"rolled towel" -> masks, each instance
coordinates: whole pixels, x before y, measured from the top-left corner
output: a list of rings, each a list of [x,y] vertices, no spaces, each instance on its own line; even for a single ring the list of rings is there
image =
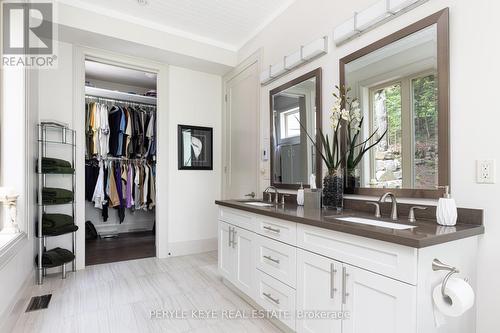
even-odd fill
[[[72,216],[63,214],[44,214],[42,218],[42,234],[46,236],[55,236],[73,232],[78,230],[78,226],[75,225]]]
[[[65,160],[55,158],[51,158],[45,157],[43,158],[42,159],[42,168],[47,167],[60,167],[71,168],[72,166],[70,162]]]
[[[52,174],[72,174],[74,173],[74,169],[70,167],[49,166],[44,166],[42,167],[42,171],[43,173]]]
[[[43,200],[43,204],[47,205],[60,204],[64,204],[73,201],[73,192],[68,190],[57,188],[49,188],[45,187],[42,191]]]
[[[57,247],[48,251],[44,252],[42,256],[42,265],[44,268],[48,268],[60,266],[65,263],[71,262],[75,257],[71,251]],[[36,256],[35,261],[37,264],[38,260],[38,256]]]

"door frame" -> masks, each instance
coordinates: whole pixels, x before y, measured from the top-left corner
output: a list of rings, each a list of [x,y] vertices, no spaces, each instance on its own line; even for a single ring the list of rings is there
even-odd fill
[[[228,138],[229,136],[227,132],[229,129],[228,124],[229,106],[227,98],[227,92],[230,81],[254,64],[256,64],[257,78],[261,71],[263,49],[259,49],[244,60],[232,70],[223,77],[222,84],[222,95],[221,97],[223,102],[222,115],[222,152],[221,156],[222,160],[222,168],[221,195],[222,199],[235,199],[227,197],[227,190],[228,186],[227,182],[228,170]],[[260,154],[263,146],[261,129],[262,131],[261,116],[261,93],[260,84],[258,83],[257,92],[257,133],[259,133],[258,141],[257,154],[255,158],[257,166],[256,170],[256,178],[258,182],[257,187],[257,191],[260,191],[261,185],[260,173],[259,171],[261,167]]]
[[[157,132],[157,169],[163,171],[156,174],[157,201],[162,203],[155,208],[155,234],[156,258],[168,258],[168,212],[169,196],[168,185],[169,165],[168,160],[169,152],[168,83],[168,65],[145,59],[141,59],[108,51],[79,46],[75,46],[73,50],[73,121],[76,134],[76,157],[75,162],[78,167],[75,169],[76,185],[75,195],[77,212],[85,212],[85,173],[84,168],[85,156],[85,60],[90,59],[109,64],[156,73],[157,77],[157,127],[163,130]],[[76,262],[76,269],[85,269],[85,232],[78,232],[76,236],[76,247],[77,251]],[[85,214],[76,214],[75,221],[80,230],[85,230]]]

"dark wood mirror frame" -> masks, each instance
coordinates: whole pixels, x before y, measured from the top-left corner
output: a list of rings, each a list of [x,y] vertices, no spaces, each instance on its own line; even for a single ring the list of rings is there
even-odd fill
[[[322,92],[321,94],[322,86],[322,68],[318,68],[313,70],[282,85],[271,90],[269,94],[270,129],[270,146],[271,150],[270,155],[270,169],[271,185],[277,188],[286,189],[297,189],[301,186],[297,184],[290,184],[276,183],[273,176],[274,160],[274,147],[275,140],[273,130],[273,95],[283,91],[311,78],[315,78],[315,87],[316,91],[315,95],[316,113],[316,129],[322,129]],[[320,154],[316,154],[316,168],[315,172],[316,176],[316,184],[317,188],[322,188],[322,162]],[[319,131],[316,131],[316,143],[320,138]],[[305,188],[311,187],[308,185],[304,185]]]
[[[340,59],[339,64],[340,86],[345,86],[345,66],[350,62],[410,35],[434,24],[437,26],[437,62],[438,84],[438,154],[439,158],[438,175],[438,184],[442,186],[446,185],[450,186],[450,159],[449,116],[449,9],[446,8],[408,26]],[[420,198],[437,198],[442,197],[443,190],[439,189],[416,189],[404,188],[400,189],[368,188],[354,188],[354,194],[365,195],[380,195],[388,191],[390,191],[401,197]]]

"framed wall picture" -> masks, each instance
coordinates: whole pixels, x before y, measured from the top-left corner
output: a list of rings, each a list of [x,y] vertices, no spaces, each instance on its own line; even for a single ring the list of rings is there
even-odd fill
[[[178,125],[178,170],[213,170],[213,129],[208,127],[204,127],[184,125]]]

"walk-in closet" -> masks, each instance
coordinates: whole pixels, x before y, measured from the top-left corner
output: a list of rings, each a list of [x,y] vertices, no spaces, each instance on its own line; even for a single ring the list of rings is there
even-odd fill
[[[85,64],[85,205],[86,234],[85,265],[92,265],[155,256],[155,226],[156,194],[157,118],[156,112],[157,98],[156,94],[157,78],[156,74],[86,59]]]

